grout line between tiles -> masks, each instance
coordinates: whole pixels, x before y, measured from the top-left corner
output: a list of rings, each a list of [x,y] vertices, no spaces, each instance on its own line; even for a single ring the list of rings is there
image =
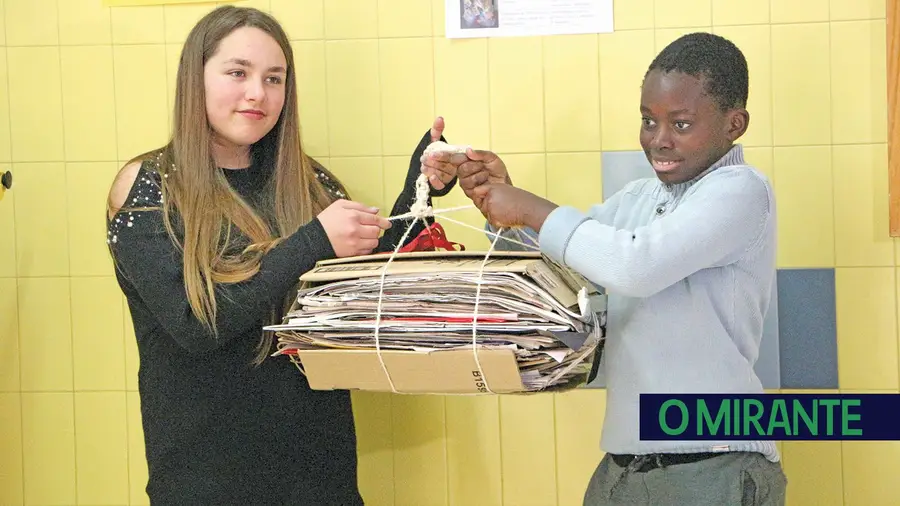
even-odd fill
[[[73,360],[71,373],[72,387],[72,403],[73,459],[72,463],[75,470],[74,483],[74,491],[76,502],[78,502],[79,491],[78,486],[78,438],[76,433],[77,419],[77,412],[74,393],[75,389],[75,365]],[[63,84],[62,48],[59,43],[55,45],[58,57],[60,103],[61,107],[60,113],[62,128],[63,158],[67,158],[65,122],[65,114]],[[70,350],[74,350],[73,315],[71,309],[72,294],[71,271],[71,254],[67,251],[68,274],[63,277],[67,280],[70,310],[68,315]],[[65,164],[63,162],[63,175],[65,188],[68,188],[69,180]],[[57,33],[58,41],[61,40],[61,31],[57,2]],[[67,219],[66,241],[67,247],[70,239],[70,232],[68,228],[69,220]],[[69,203],[69,192],[65,191],[65,208],[68,209]],[[23,469],[23,483],[24,481],[24,467]]]
[[[494,150],[493,141],[492,115],[491,111],[492,97],[491,69],[490,60],[490,47],[491,39],[487,38],[484,43],[485,51],[486,78],[488,95],[487,94],[488,106],[487,122],[488,126],[487,134],[488,138],[488,145],[487,149]],[[498,443],[499,450],[498,454],[499,472],[501,479],[501,486],[499,487],[500,503],[504,504],[505,491],[502,482],[504,465],[503,452],[503,439],[502,434],[503,430],[502,417],[502,403],[500,397],[497,398],[498,428]]]
[[[14,253],[14,270],[16,277],[16,309],[17,327],[16,332],[19,385],[18,392],[19,404],[20,440],[19,445],[20,449],[22,478],[20,485],[22,492],[23,502],[26,496],[25,476],[25,461],[24,432],[25,428],[23,395],[22,388],[22,380],[21,325],[21,319],[19,312],[21,305],[19,298],[18,269],[19,248],[16,235],[13,233]],[[15,158],[13,151],[10,88],[9,55],[8,48],[5,44],[9,41],[6,33],[3,50],[6,58],[7,111],[10,111],[7,118],[9,133],[10,159],[9,164],[12,168],[12,162]],[[0,0],[0,6],[5,33],[5,23],[6,19],[5,2]],[[15,205],[16,201],[14,195],[12,208],[14,229],[16,221]]]
[[[322,42],[323,73],[324,85],[325,127],[326,141],[326,155],[330,164],[331,152],[331,147],[332,137],[330,127],[331,123],[329,99],[327,45],[327,41],[321,38]],[[322,11],[322,27],[324,35],[326,29],[324,0],[323,0]]]
[[[833,237],[837,237],[836,222],[837,224],[836,201],[836,193],[838,190],[835,185],[834,150],[834,126],[835,122],[834,113],[834,85],[833,50],[831,25],[829,22],[828,27],[828,65],[829,69],[828,74],[828,96],[829,126],[828,130],[829,136],[829,167],[832,187],[831,198],[832,224],[832,233]],[[833,261],[837,264],[838,252],[838,241],[834,240],[832,246]],[[895,320],[896,318],[896,307],[895,309]]]
[[[544,175],[544,191],[543,197],[548,199],[549,191],[549,179],[547,167],[546,153],[549,142],[548,135],[547,94],[546,84],[547,78],[546,37],[542,36],[539,40],[540,44],[541,58],[541,62],[540,66],[541,72],[541,86],[542,119],[541,122],[542,128],[543,150],[542,154],[544,158]]]
[[[130,505],[133,487],[131,470],[132,458],[131,440],[133,428],[130,423],[129,416],[129,405],[127,391],[128,382],[127,375],[128,368],[127,353],[127,346],[124,346],[123,353],[124,369],[126,373],[125,383],[126,389],[125,412],[126,440],[126,458],[128,497]],[[120,151],[121,143],[118,119],[119,115],[116,88],[115,46],[113,46],[113,81],[114,85],[113,100],[115,115],[116,154],[118,158],[122,158]],[[130,313],[126,313],[125,308],[127,301],[123,294],[122,308],[123,314],[122,331],[124,343],[127,322],[126,318],[130,318]],[[167,131],[171,136],[171,130],[175,127],[172,123],[172,113],[170,109],[167,115]],[[168,95],[169,91],[168,78],[169,66],[166,61],[165,67],[166,77],[166,90],[167,96],[166,107],[169,107]],[[166,27],[165,9],[163,9],[163,33],[165,39]],[[164,58],[167,59],[166,50],[167,45],[163,44]],[[110,11],[110,20],[113,15]],[[112,33],[112,21],[110,27]]]
[[[747,149],[765,148],[778,149],[791,149],[802,148],[860,146],[886,146],[887,142],[839,142],[841,143],[826,144],[814,143],[810,144],[756,145],[743,145]],[[637,147],[633,149],[613,149],[569,150],[556,151],[552,150],[504,152],[503,155],[550,154],[611,153],[622,153],[641,152]],[[56,164],[79,164],[122,163],[122,160],[105,159],[107,160],[36,160],[0,162],[1,165]],[[379,157],[390,158],[403,158],[408,155],[393,155],[373,154],[332,156],[324,153],[308,153],[308,156],[319,157],[344,158],[348,159],[359,158],[375,158]]]

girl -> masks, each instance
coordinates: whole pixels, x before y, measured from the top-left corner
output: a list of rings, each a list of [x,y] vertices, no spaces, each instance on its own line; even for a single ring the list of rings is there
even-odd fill
[[[303,153],[300,145],[294,60],[287,36],[275,20],[259,10],[226,6],[214,10],[197,23],[185,42],[178,71],[174,131],[171,142],[126,164],[114,182],[109,195],[108,240],[117,270],[117,278],[130,306],[140,358],[139,385],[149,478],[146,490],[153,504],[363,504],[357,488],[356,442],[349,392],[313,392],[289,360],[264,360],[273,350],[273,339],[260,328],[279,319],[295,292],[298,277],[321,259],[391,251],[409,223],[392,224],[375,209],[349,200],[343,186],[326,170]],[[407,180],[391,214],[404,214],[414,201],[419,157],[429,142],[439,139],[444,123],[439,119],[413,155]],[[452,185],[454,180],[444,177],[439,183]]]

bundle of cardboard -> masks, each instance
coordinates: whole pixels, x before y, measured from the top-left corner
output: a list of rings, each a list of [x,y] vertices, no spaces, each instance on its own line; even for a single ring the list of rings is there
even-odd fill
[[[397,254],[389,264],[387,254],[323,261],[301,277],[302,285],[295,302],[281,324],[265,327],[277,335],[277,355],[288,355],[305,374],[312,389],[337,389],[444,394],[507,393],[566,390],[583,384],[593,379],[605,336],[605,298],[589,282],[538,253],[494,251],[484,262],[485,252],[421,252]]]

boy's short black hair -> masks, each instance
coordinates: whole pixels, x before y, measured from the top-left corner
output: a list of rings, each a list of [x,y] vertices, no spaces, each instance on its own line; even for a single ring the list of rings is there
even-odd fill
[[[707,92],[724,111],[733,108],[745,108],[748,96],[749,80],[747,63],[743,54],[735,44],[723,37],[709,33],[698,32],[682,36],[671,43],[662,50],[648,67],[647,74],[654,70],[659,70],[665,72],[678,71],[703,80]]]

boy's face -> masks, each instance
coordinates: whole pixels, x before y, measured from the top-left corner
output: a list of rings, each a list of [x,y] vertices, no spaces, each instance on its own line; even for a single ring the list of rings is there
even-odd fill
[[[642,88],[641,104],[642,124],[640,135],[641,145],[657,176],[661,181],[671,184],[684,182],[694,178],[723,156],[746,130],[749,119],[747,112],[741,108],[723,111],[711,96],[707,95],[702,80],[679,71],[665,72],[654,70],[647,75]]]

